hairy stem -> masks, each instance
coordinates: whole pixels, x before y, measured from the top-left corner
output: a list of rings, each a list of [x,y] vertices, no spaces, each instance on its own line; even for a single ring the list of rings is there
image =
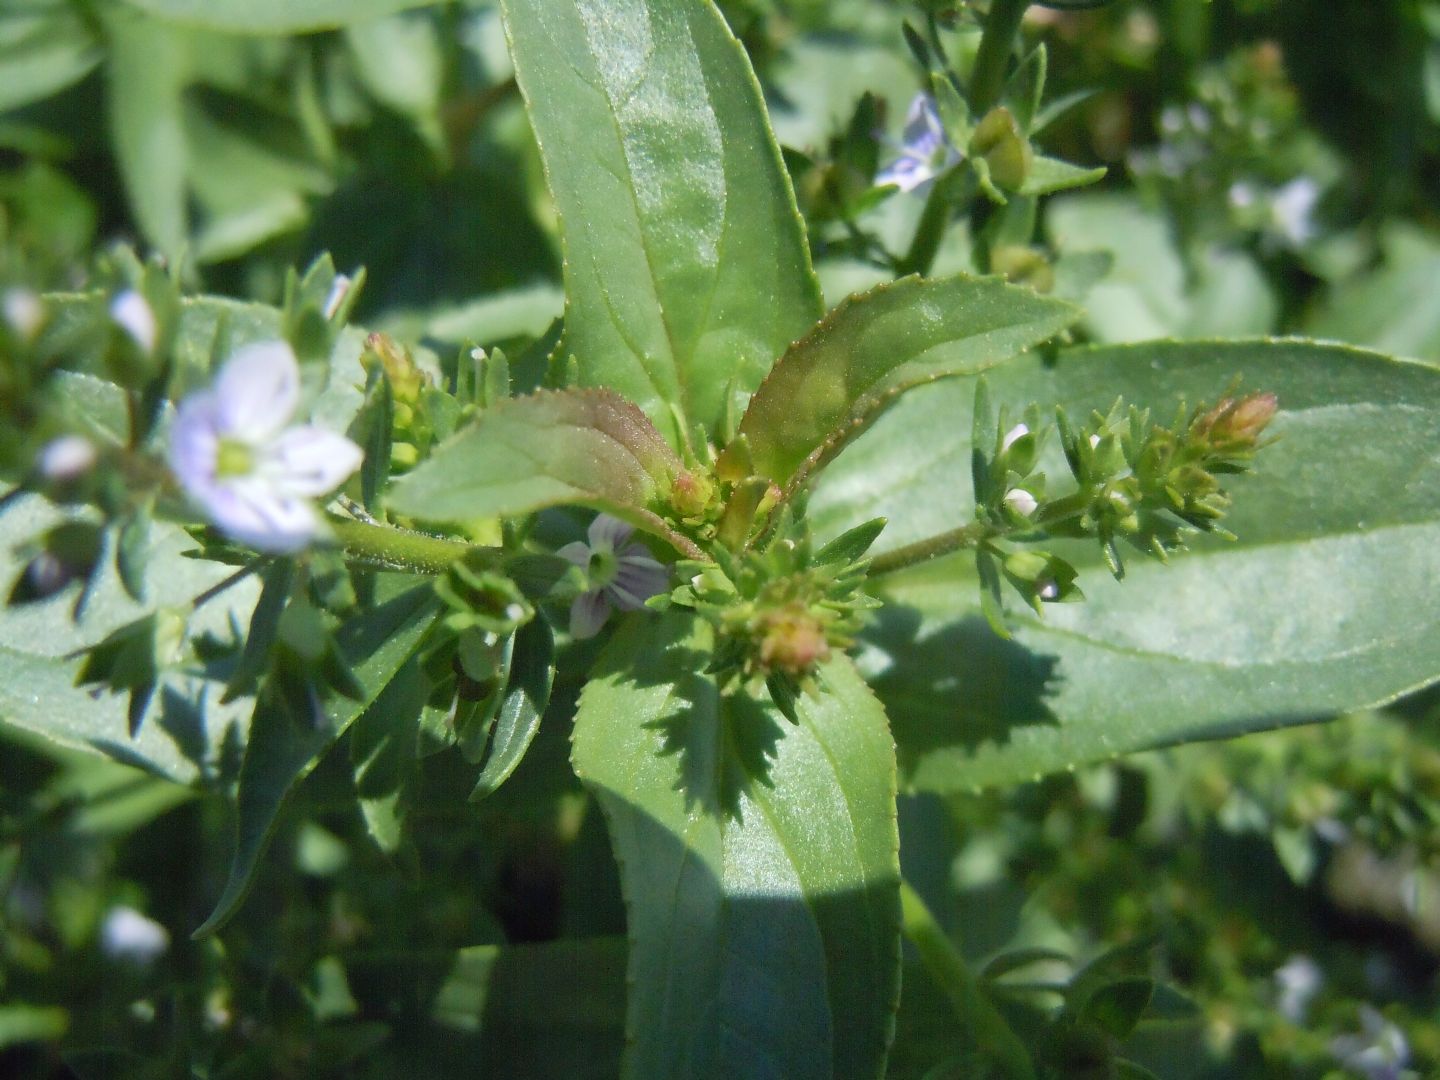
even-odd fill
[[[499,550],[403,529],[332,516],[327,520],[346,557],[380,568],[434,575],[442,574],[457,560],[474,552],[492,552],[498,562]]]
[[[971,1029],[977,1044],[995,1060],[1013,1080],[1032,1080],[1035,1074],[1032,1060],[1024,1045],[984,992],[978,979],[914,888],[902,879],[900,886],[902,913],[902,932],[915,948],[928,972],[949,999],[961,1021]]]
[[[884,553],[871,560],[869,574],[873,577],[889,574],[958,550],[975,548],[983,541],[998,535],[995,527],[978,522],[974,523],[903,546]]]
[[[1030,0],[992,0],[971,76],[969,104],[972,113],[978,120],[998,102],[1017,33]]]

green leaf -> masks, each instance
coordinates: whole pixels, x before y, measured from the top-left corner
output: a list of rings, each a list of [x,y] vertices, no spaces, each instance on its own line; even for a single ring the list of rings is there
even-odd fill
[[[194,549],[194,540],[175,526],[157,521],[152,527],[144,583],[149,605],[137,604],[127,593],[108,559],[98,572],[84,619],[77,624],[69,618],[73,597],[68,591],[43,602],[5,609],[0,620],[0,721],[39,734],[61,744],[101,753],[182,783],[222,784],[233,778],[232,748],[244,744],[252,701],[223,702],[224,674],[196,664],[163,673],[153,698],[156,715],[131,738],[125,696],[77,688],[74,683],[82,662],[71,656],[160,607],[183,607],[234,572],[233,567],[183,558],[181,552]],[[0,514],[0,588],[7,590],[26,564],[22,545],[63,517],[38,497],[23,497]],[[191,639],[208,632],[228,639],[231,618],[244,626],[259,590],[253,580],[240,582],[189,618]]]
[[[215,931],[234,914],[247,893],[260,858],[274,830],[281,807],[298,784],[414,654],[438,612],[439,602],[429,584],[415,584],[412,577],[382,574],[374,608],[344,624],[336,635],[343,655],[364,693],[360,700],[332,695],[316,712],[309,727],[295,723],[279,708],[257,707],[253,720],[238,785],[236,845],[228,880],[212,914],[194,934],[198,937]]]
[[[1123,1039],[1135,1028],[1150,1003],[1155,988],[1153,980],[1144,977],[1132,976],[1100,986],[1086,1001],[1080,1012],[1081,1021],[1098,1027],[1114,1038]]]
[[[960,276],[934,280],[910,277],[843,302],[809,334],[786,351],[753,398],[739,429],[747,440],[755,474],[793,488],[837,454],[907,388],[945,376],[979,372],[1053,336],[1081,315],[1078,308],[996,280]]]
[[[1109,274],[1087,291],[1084,325],[1092,338],[1108,344],[1170,337],[1197,338],[1262,334],[1274,330],[1279,305],[1254,259],[1246,253],[1214,247],[1197,253],[1194,278],[1187,281],[1187,266],[1166,217],[1144,207],[1132,196],[1108,193],[1059,197],[1046,204],[1047,229],[1056,247],[1067,257],[1086,252],[1107,252],[1114,256]]]
[[[844,657],[820,670],[820,693],[801,697],[795,726],[743,692],[724,696],[703,669],[714,644],[709,626],[675,609],[662,616],[636,615],[619,630],[582,695],[576,720],[573,757],[576,772],[597,796],[607,817],[627,899],[631,946],[625,1077],[717,1077],[860,1078],[881,1076],[898,994],[898,876],[893,759],[884,713]]]
[[[534,738],[549,700],[554,674],[554,638],[548,623],[541,617],[536,617],[517,633],[510,671],[510,682],[501,701],[491,737],[489,754],[469,798],[476,801],[492,793],[514,772]]]
[[[47,10],[20,10],[0,11],[0,114],[56,94],[85,77],[101,60],[103,52],[94,32],[87,26],[82,12],[69,7],[54,7]]]
[[[517,77],[538,140],[562,227],[567,305],[561,359],[572,357],[579,384],[612,388],[640,406],[674,447],[689,444],[695,424],[719,439],[780,352],[820,315],[821,304],[793,194],[746,56],[709,0],[574,0],[506,0],[502,5]]]
[[[49,1042],[60,1038],[68,1031],[70,1018],[67,1010],[56,1006],[33,1005],[22,1003],[0,1004],[0,1049],[34,1041]]]
[[[165,19],[223,31],[272,34],[288,34],[335,28],[434,3],[437,0],[125,0],[131,5]]]
[[[368,91],[382,104],[411,119],[432,149],[441,154],[446,152],[445,140],[439,117],[444,71],[444,56],[437,24],[426,15],[395,14],[390,16],[351,24],[345,30],[346,41],[356,61],[358,76]]]
[[[178,259],[188,238],[187,183],[189,152],[184,125],[182,94],[190,78],[190,41],[185,32],[116,8],[108,17],[109,47],[108,73],[111,139],[133,212],[147,239],[172,260]]]
[[[391,854],[398,850],[402,837],[402,794],[415,773],[421,715],[432,687],[422,672],[418,658],[411,658],[350,727],[350,758],[354,771],[356,792],[368,831],[381,850]]]
[[[1421,599],[1424,585],[1440,575],[1440,368],[1306,341],[1143,345],[1069,351],[1051,368],[1026,358],[986,375],[991,396],[1014,415],[1027,403],[1062,403],[1073,417],[1108,407],[1117,393],[1168,420],[1183,394],[1192,406],[1218,398],[1238,375],[1245,391],[1274,391],[1281,407],[1252,475],[1232,479],[1235,507],[1225,521],[1239,542],[1208,538],[1169,563],[1132,559],[1124,584],[1111,580],[1093,543],[1058,543],[1053,549],[1080,568],[1086,603],[1047,606],[1042,620],[1018,605],[1008,616],[1014,640],[1002,641],[983,624],[973,557],[965,553],[882,580],[886,606],[868,635],[871,651],[860,659],[892,717],[903,774],[912,789],[957,790],[1018,782],[1084,762],[1153,747],[1269,729],[1389,700],[1440,677],[1440,608]],[[969,419],[972,387],[950,382],[918,391],[899,405],[828,472],[810,504],[823,537],[879,515],[890,521],[876,548],[908,544],[971,520]],[[1053,477],[1066,472],[1054,446],[1041,466]],[[915,453],[916,431],[930,433],[922,453]]]
[[[1087,168],[1072,165],[1062,160],[1041,156],[1035,156],[1018,194],[1030,196],[1036,196],[1089,185],[1098,182],[1106,175],[1105,167]]]
[[[579,504],[607,510],[660,533],[666,530],[649,508],[667,496],[682,466],[678,458],[640,410],[613,392],[602,390],[544,391],[497,405],[436,450],[429,460],[391,485],[386,505],[402,514],[433,521],[468,521],[490,517],[519,515],[559,504]]]
[[[1331,337],[1393,353],[1440,361],[1440,312],[1431,297],[1436,280],[1440,278],[1440,246],[1429,233],[1392,225],[1381,237],[1386,260],[1380,269],[1363,273],[1340,285],[1309,321],[1306,330],[1322,337]]]

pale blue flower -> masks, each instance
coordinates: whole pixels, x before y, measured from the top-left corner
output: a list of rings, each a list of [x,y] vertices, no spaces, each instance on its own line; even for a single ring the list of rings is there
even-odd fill
[[[364,456],[360,448],[348,438],[315,425],[289,426],[300,397],[299,369],[290,345],[278,340],[246,345],[226,362],[211,389],[195,393],[180,403],[171,434],[170,465],[185,490],[224,534],[260,551],[282,554],[298,551],[325,532],[323,522],[312,500],[335,489],[359,467]]]
[[[577,541],[560,548],[556,554],[585,570],[591,587],[573,602],[570,613],[570,633],[576,639],[592,638],[597,634],[614,609],[627,611],[639,609],[650,598],[664,591],[669,585],[669,572],[639,541],[631,541],[633,527],[609,515],[599,514],[588,528],[588,543]]]
[[[911,192],[926,186],[942,172],[960,160],[962,156],[951,142],[944,128],[933,98],[922,92],[914,98],[908,110],[900,148],[901,156],[878,173],[875,179],[877,185],[893,184],[904,192]]]
[[[171,937],[164,926],[131,907],[120,905],[110,909],[103,921],[100,931],[101,946],[107,957],[147,967],[168,949]]]
[[[1330,1051],[1343,1066],[1367,1080],[1399,1080],[1416,1075],[1407,1069],[1410,1059],[1410,1049],[1403,1032],[1372,1006],[1365,1004],[1360,1009],[1362,1033],[1341,1035],[1331,1040]]]

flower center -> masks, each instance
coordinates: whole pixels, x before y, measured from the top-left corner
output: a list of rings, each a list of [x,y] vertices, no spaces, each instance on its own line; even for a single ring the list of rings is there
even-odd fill
[[[254,455],[252,447],[243,441],[227,438],[221,438],[217,451],[215,470],[217,479],[225,479],[236,478],[248,475],[254,470]]]
[[[602,549],[591,552],[587,572],[590,584],[592,589],[601,589],[610,585],[618,575],[620,566],[618,557],[615,552]]]

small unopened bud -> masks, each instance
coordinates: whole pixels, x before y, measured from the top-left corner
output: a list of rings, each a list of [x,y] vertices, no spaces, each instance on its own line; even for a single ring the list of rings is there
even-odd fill
[[[1216,448],[1235,447],[1252,447],[1278,411],[1278,399],[1274,393],[1261,392],[1248,395],[1240,399],[1224,398],[1212,409],[1198,416],[1191,426],[1191,435],[1198,439],[1203,439]]]
[[[1001,245],[992,251],[990,259],[990,269],[1014,283],[1028,285],[1038,292],[1047,293],[1054,287],[1054,273],[1049,261],[1042,252],[1026,245]]]
[[[672,487],[671,498],[672,506],[682,519],[695,519],[704,518],[714,502],[715,490],[713,483],[703,475],[697,475],[688,471],[682,471],[676,478]]]
[[[34,339],[43,324],[45,316],[43,301],[33,290],[22,287],[14,287],[5,291],[0,307],[5,320],[16,335],[23,341],[28,342]]]
[[[1036,582],[1036,594],[1042,601],[1053,601],[1059,597],[1060,591],[1058,583],[1053,579],[1044,579]]]
[[[367,336],[361,358],[362,366],[370,371],[378,361],[390,383],[396,405],[411,404],[419,400],[421,390],[430,381],[428,374],[418,367],[407,350],[386,334],[375,332]]]
[[[62,590],[79,575],[79,569],[68,564],[53,552],[43,551],[30,561],[10,598],[11,603],[18,603],[45,599]]]
[[[1005,106],[998,106],[985,115],[976,127],[970,143],[970,153],[985,159],[992,180],[999,187],[1008,191],[1018,191],[1029,174],[1033,155],[1028,141],[1021,132],[1013,114]]]
[[[327,321],[333,319],[350,291],[352,284],[352,279],[346,275],[341,274],[336,276],[326,297],[323,307],[323,314]]]
[[[1002,499],[1003,504],[1021,517],[1029,517],[1037,510],[1038,503],[1034,496],[1026,489],[1017,487],[1010,489]]]
[[[761,663],[767,670],[784,672],[798,677],[806,674],[830,656],[830,646],[820,621],[802,607],[796,605],[772,612],[766,616],[764,635],[760,644],[759,655]]]
[[[37,459],[37,470],[44,479],[52,483],[63,484],[74,482],[90,471],[97,461],[97,454],[93,444],[82,436],[72,434],[58,437],[52,440],[43,447]]]
[[[151,307],[138,290],[130,289],[117,294],[111,302],[109,312],[113,321],[126,332],[145,354],[152,354],[156,346],[158,334],[157,320]]]
[[[1024,436],[1029,434],[1030,430],[1026,424],[1022,423],[1018,423],[1008,431],[1002,437],[1000,449],[1002,453],[1007,450],[1018,440]]]

